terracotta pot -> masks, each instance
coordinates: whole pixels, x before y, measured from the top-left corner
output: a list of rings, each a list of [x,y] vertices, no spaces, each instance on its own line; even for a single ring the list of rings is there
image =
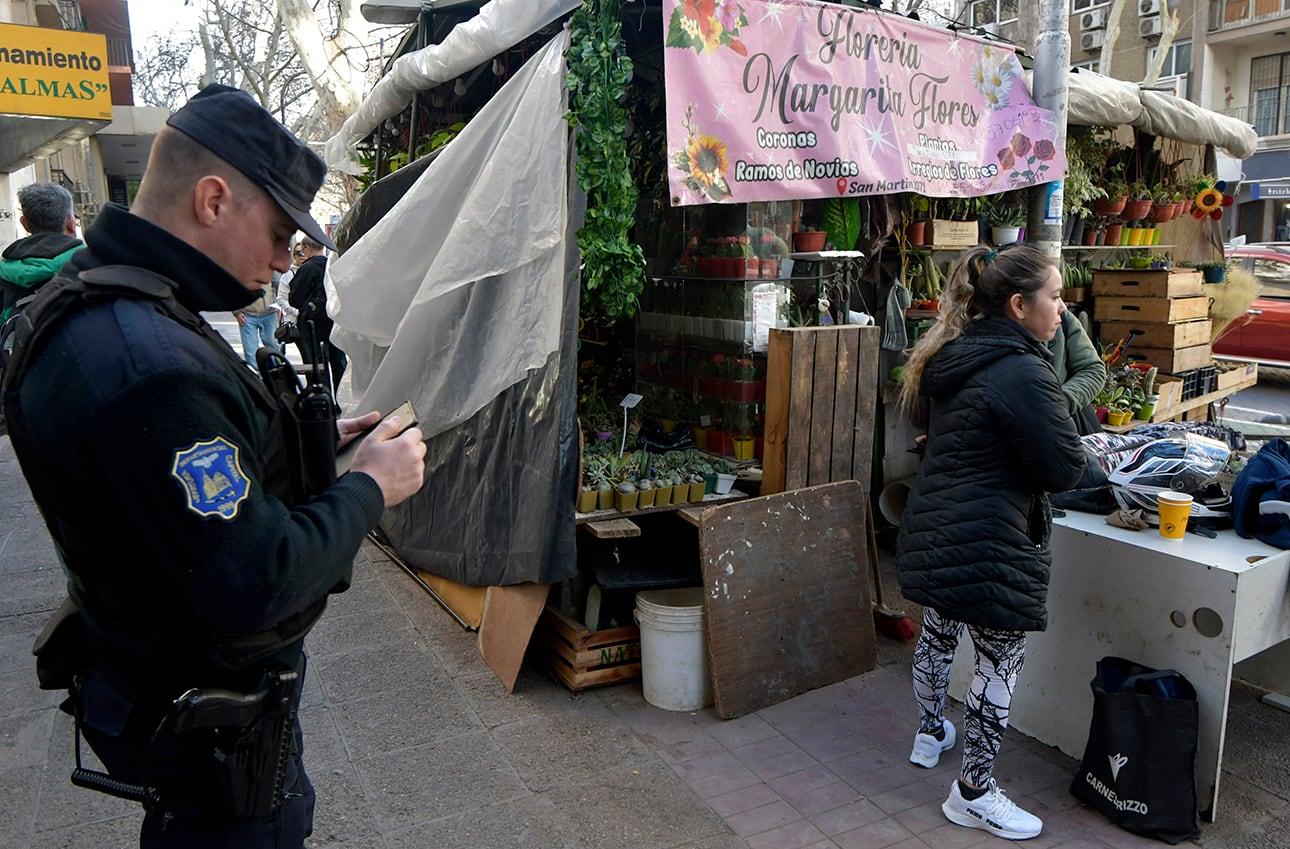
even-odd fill
[[[927,220],[909,222],[906,226],[905,231],[909,244],[913,246],[921,246],[925,244]]]
[[[793,242],[795,250],[799,252],[813,252],[823,250],[827,237],[827,233],[822,231],[805,231],[793,233]]]
[[[1152,204],[1150,200],[1136,200],[1132,201],[1127,201],[1123,210],[1120,215],[1121,219],[1126,222],[1131,221],[1136,221],[1144,219],[1150,212]]]
[[[780,261],[778,257],[765,257],[761,259],[761,278],[777,278],[779,274]]]
[[[1082,244],[1085,246],[1095,246],[1099,232],[1100,231],[1086,228],[1082,236]]]
[[[1093,204],[1094,212],[1099,215],[1106,216],[1117,215],[1121,213],[1127,200],[1127,196],[1122,196],[1114,199],[1108,198],[1100,198],[1095,200]]]
[[[1152,223],[1158,224],[1166,222],[1173,219],[1173,203],[1168,204],[1159,204],[1152,207],[1149,213],[1148,220]]]
[[[1120,245],[1123,226],[1122,222],[1113,224],[1108,224],[1105,231],[1105,244],[1110,245]]]

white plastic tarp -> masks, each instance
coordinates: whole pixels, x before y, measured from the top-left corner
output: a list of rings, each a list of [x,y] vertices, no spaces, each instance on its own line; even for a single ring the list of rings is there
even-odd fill
[[[389,72],[379,81],[354,114],[346,120],[337,134],[326,142],[324,157],[329,168],[356,174],[362,171],[350,151],[382,122],[408,107],[414,93],[429,90],[453,80],[496,56],[581,4],[581,0],[492,0],[481,7],[477,16],[455,27],[443,41],[397,59]]]
[[[565,51],[570,37],[566,29],[538,52],[442,150],[404,197],[327,269],[328,311],[336,322],[331,339],[349,355],[354,410],[390,409],[410,399],[427,436],[434,436],[469,418],[498,394],[544,363],[559,344],[568,209]]]
[[[1238,159],[1246,159],[1253,155],[1257,147],[1257,134],[1252,126],[1240,120],[1214,112],[1171,94],[1142,88],[1137,84],[1114,79],[1096,73],[1081,71],[1069,75],[1068,123],[1078,125],[1128,125],[1157,136],[1197,145],[1212,144]]]

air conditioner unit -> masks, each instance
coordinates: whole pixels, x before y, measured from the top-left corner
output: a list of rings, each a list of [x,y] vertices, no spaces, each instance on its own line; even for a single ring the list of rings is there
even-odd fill
[[[1082,33],[1080,40],[1081,47],[1084,51],[1089,52],[1100,49],[1103,44],[1104,34],[1098,30],[1091,32]]]
[[[1139,36],[1145,38],[1162,35],[1162,24],[1161,19],[1158,15],[1140,19],[1139,24]]]
[[[1142,17],[1153,15],[1158,15],[1161,11],[1161,5],[1160,0],[1139,0],[1139,13]]]
[[[1080,25],[1081,31],[1085,31],[1100,30],[1104,28],[1105,22],[1105,10],[1098,9],[1093,11],[1083,13],[1080,18]]]

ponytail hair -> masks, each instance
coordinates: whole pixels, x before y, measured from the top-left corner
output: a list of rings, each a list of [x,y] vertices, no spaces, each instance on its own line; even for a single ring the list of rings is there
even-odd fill
[[[940,299],[940,310],[936,324],[913,346],[903,367],[900,405],[906,409],[913,409],[920,391],[921,376],[926,365],[946,344],[959,337],[972,322],[986,316],[1007,316],[1006,307],[1011,295],[1019,293],[1029,301],[1043,287],[1054,264],[1046,254],[1033,246],[1018,244],[996,249],[982,244],[962,253],[952,269]]]

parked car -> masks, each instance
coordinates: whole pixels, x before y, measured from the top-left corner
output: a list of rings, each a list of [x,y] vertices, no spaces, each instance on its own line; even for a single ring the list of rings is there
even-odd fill
[[[1260,283],[1260,290],[1245,319],[1235,321],[1214,345],[1215,355],[1228,358],[1257,361],[1266,364],[1290,367],[1290,244],[1237,246],[1226,251],[1228,265],[1251,271]]]

